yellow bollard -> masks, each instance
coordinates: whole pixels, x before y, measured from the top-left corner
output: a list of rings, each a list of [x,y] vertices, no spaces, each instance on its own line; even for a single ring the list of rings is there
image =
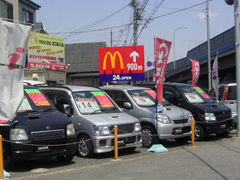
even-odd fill
[[[3,162],[3,147],[2,143],[3,139],[1,134],[0,137],[0,167],[1,175],[1,179],[4,179],[4,168],[3,165],[4,167]]]
[[[192,145],[194,148],[195,144],[195,123],[194,118],[191,119],[192,127]]]
[[[115,142],[114,140],[115,144],[115,160],[118,160],[118,128],[116,124],[114,127],[114,128]]]

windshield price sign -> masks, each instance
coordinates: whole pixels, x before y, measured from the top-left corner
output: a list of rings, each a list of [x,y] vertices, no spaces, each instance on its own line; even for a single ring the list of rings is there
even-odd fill
[[[99,48],[99,63],[100,81],[127,81],[144,80],[145,78],[144,54],[144,46],[124,46],[120,47],[113,47]]]

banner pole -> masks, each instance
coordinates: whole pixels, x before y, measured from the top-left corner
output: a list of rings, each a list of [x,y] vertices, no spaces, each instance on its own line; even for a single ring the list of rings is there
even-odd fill
[[[4,179],[4,168],[3,165],[4,167],[3,160],[3,147],[2,143],[3,139],[1,134],[0,137],[0,167],[1,175],[1,179]]]

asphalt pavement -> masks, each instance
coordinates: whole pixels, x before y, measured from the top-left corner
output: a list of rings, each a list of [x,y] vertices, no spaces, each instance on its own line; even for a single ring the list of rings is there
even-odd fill
[[[161,144],[168,149],[168,152],[154,153],[156,152],[147,152],[147,148],[137,148],[134,152],[120,151],[119,154],[118,160],[114,160],[114,153],[101,154],[96,156],[95,158],[85,159],[74,156],[73,163],[59,166],[55,160],[44,160],[33,162],[35,161],[22,164],[14,171],[9,172],[12,176],[4,179],[44,180],[105,180],[111,179],[120,180],[154,180],[158,179],[165,180],[192,180],[196,179],[207,180],[240,180],[240,137],[236,137],[236,132],[234,129],[227,138],[219,138],[215,136],[208,137],[205,141],[199,142],[195,142],[195,146],[193,148],[191,141],[185,145],[180,145],[170,141],[162,142]]]

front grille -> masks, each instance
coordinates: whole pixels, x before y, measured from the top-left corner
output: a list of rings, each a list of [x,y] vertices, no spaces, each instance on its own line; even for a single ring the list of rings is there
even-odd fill
[[[123,138],[119,138],[118,141],[118,146],[125,146],[125,144],[129,144],[137,142],[136,141],[136,136],[132,136],[132,137]],[[111,146],[114,146],[114,139],[112,139],[111,142]]]
[[[176,124],[183,123],[187,123],[188,121],[188,119],[182,119],[178,120],[174,120],[172,121]]]
[[[31,132],[32,136],[35,141],[44,140],[58,139],[61,138],[65,137],[64,132],[64,130],[62,129],[58,129],[60,130],[55,130],[43,131]]]
[[[134,130],[134,125],[132,124],[125,124],[123,125],[117,125],[118,127],[118,134],[123,134],[132,133]],[[110,129],[111,133],[114,134],[114,129],[113,131],[114,126],[111,126]]]
[[[219,121],[225,120],[231,118],[231,111],[222,111],[214,113],[218,122]]]

